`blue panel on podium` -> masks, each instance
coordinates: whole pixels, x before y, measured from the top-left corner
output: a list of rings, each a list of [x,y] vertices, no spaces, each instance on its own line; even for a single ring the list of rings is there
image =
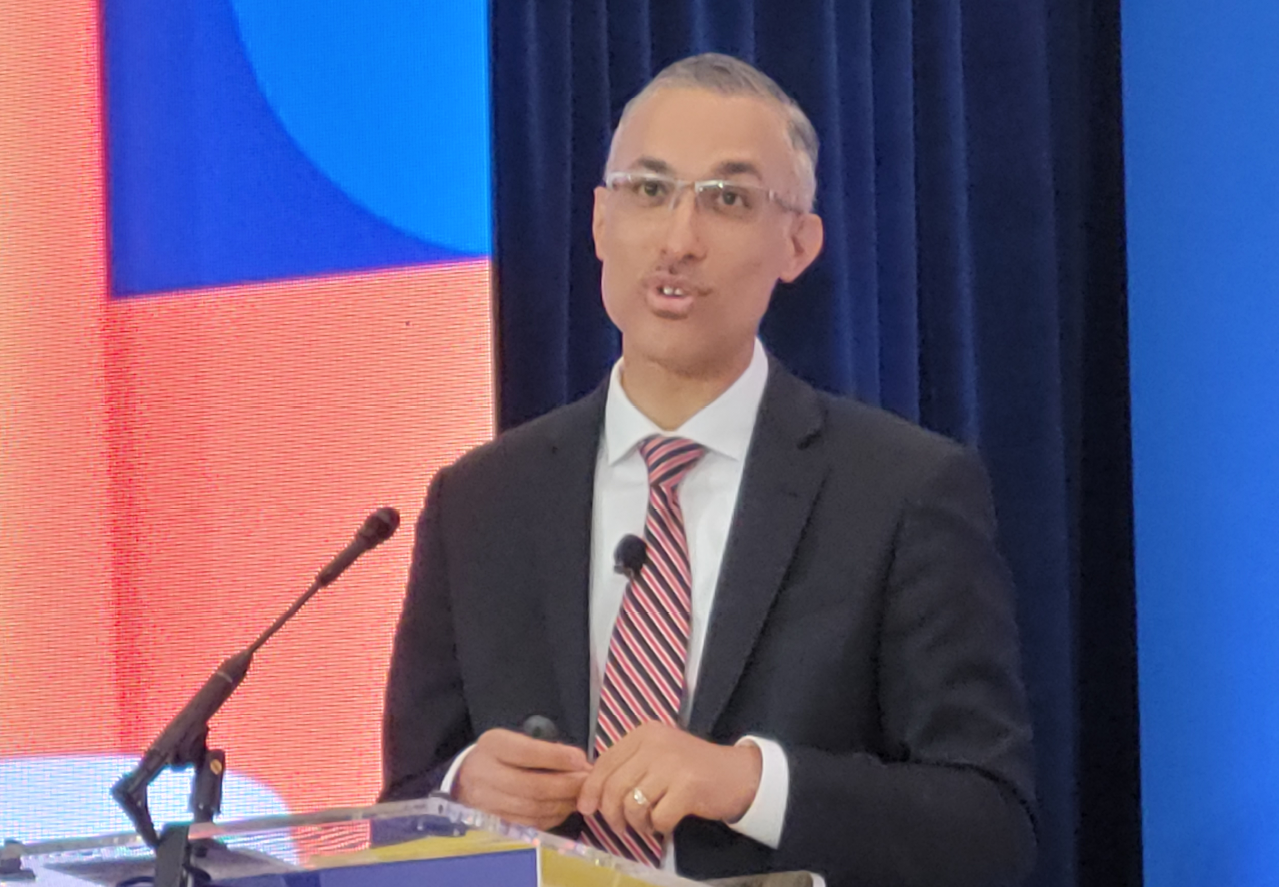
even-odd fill
[[[231,879],[221,879],[218,883],[234,887],[420,887],[428,884],[432,887],[491,887],[496,884],[505,887],[538,887],[538,855],[535,849],[528,848],[487,854],[331,868]]]

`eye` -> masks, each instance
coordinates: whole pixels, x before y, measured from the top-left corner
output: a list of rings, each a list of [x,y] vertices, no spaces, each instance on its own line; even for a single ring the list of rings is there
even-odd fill
[[[670,184],[663,179],[651,177],[636,178],[631,183],[631,189],[636,196],[650,202],[659,202],[667,198],[670,192]]]
[[[750,191],[744,187],[726,184],[716,188],[716,200],[720,208],[737,211],[742,211],[750,209],[753,203]]]

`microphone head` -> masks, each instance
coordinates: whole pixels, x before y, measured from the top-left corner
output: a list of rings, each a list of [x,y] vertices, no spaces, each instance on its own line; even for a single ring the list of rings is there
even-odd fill
[[[365,520],[358,533],[367,543],[369,548],[374,547],[390,538],[396,531],[400,523],[400,514],[395,508],[388,506],[383,506],[370,514]]]
[[[634,534],[626,534],[619,542],[614,552],[615,564],[615,571],[632,578],[643,569],[647,559],[647,548],[644,540]]]

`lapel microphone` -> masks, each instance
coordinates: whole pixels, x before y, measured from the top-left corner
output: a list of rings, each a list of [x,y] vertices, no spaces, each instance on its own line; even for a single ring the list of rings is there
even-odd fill
[[[634,534],[628,534],[622,537],[615,549],[614,556],[615,563],[614,572],[625,576],[631,581],[635,581],[646,563],[647,559],[647,547],[644,540]]]

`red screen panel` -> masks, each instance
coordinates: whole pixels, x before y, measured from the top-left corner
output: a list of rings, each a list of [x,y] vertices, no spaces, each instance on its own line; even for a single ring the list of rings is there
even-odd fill
[[[271,788],[294,810],[370,801],[378,789],[381,692],[417,512],[432,471],[493,433],[490,273],[487,259],[116,300],[108,299],[97,2],[33,4],[0,0],[0,614],[0,758],[139,753],[222,658],[245,644],[299,593],[375,506],[393,504],[405,514],[401,533],[314,600],[257,658],[250,678],[214,723],[211,740],[228,751],[230,767]]]

